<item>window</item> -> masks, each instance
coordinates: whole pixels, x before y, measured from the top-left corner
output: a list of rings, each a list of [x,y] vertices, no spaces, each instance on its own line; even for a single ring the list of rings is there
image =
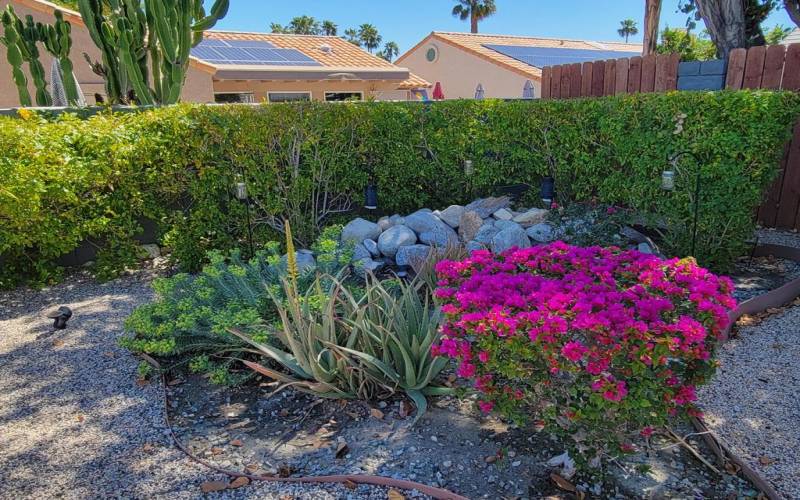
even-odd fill
[[[253,93],[247,92],[249,93],[216,93],[214,96],[216,103],[251,103],[255,102]]]
[[[359,101],[363,100],[363,92],[325,92],[325,101]]]
[[[428,62],[435,62],[438,58],[438,50],[436,46],[430,46],[426,52],[425,56]]]
[[[298,101],[311,101],[311,92],[268,92],[268,101],[271,103],[289,102]]]

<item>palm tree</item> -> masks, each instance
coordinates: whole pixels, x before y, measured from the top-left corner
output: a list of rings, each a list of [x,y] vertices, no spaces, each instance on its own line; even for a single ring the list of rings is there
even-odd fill
[[[293,18],[289,24],[288,29],[291,33],[307,35],[318,35],[321,31],[319,22],[313,17],[304,15]]]
[[[394,41],[390,41],[384,45],[384,49],[377,54],[377,55],[390,63],[399,53],[399,46]]]
[[[344,36],[347,41],[357,46],[361,47],[361,40],[359,39],[359,35],[357,30],[353,28],[349,28],[344,31]]]
[[[470,19],[471,27],[471,33],[478,33],[478,23],[484,19],[496,13],[496,6],[494,0],[457,0],[457,4],[452,11],[452,15],[458,17],[462,20]]]
[[[632,19],[626,19],[620,22],[621,28],[617,30],[620,37],[624,38],[626,43],[628,43],[629,36],[638,34],[639,30],[638,29],[636,21]]]
[[[358,37],[364,46],[370,53],[379,46],[382,40],[382,36],[379,34],[377,29],[374,25],[365,23],[360,26],[358,32]]]
[[[333,21],[327,20],[322,21],[322,33],[327,36],[336,36],[338,32],[338,27]]]
[[[270,28],[272,33],[278,33],[283,34],[288,33],[288,32],[287,28],[278,23],[271,23]]]

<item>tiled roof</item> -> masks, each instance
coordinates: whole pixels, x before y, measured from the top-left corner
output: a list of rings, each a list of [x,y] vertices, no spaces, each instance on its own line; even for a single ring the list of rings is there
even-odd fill
[[[541,70],[537,68],[488,48],[483,45],[498,45],[597,50],[628,52],[641,52],[643,47],[639,44],[629,44],[618,42],[599,42],[580,40],[504,35],[478,34],[451,32],[439,32],[435,31],[413,48],[401,56],[396,62],[401,63],[407,55],[431,39],[442,41],[460,48],[477,56],[528,77],[532,77],[537,79],[541,77]]]
[[[334,68],[338,71],[357,70],[377,70],[396,71],[405,69],[367,52],[361,48],[337,36],[296,35],[290,34],[256,33],[221,31],[212,30],[205,33],[204,38],[211,40],[248,40],[269,42],[279,48],[290,48],[298,50],[320,63],[324,68]],[[428,88],[433,85],[409,71],[409,77],[399,84],[398,89]],[[328,46],[331,50],[323,50],[323,46]]]

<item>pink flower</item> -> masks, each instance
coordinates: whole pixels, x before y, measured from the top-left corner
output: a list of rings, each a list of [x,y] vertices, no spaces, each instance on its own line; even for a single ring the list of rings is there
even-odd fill
[[[580,361],[585,353],[589,350],[581,343],[577,341],[567,342],[562,348],[561,353],[563,356],[571,361],[576,362]]]
[[[483,363],[484,363],[488,362],[489,358],[489,352],[485,351],[481,351],[478,355],[478,359]]]
[[[653,427],[647,426],[640,431],[640,435],[643,437],[648,438],[654,433],[654,431]]]
[[[487,414],[491,412],[494,407],[494,403],[490,401],[479,401],[478,404],[480,410],[485,414]]]

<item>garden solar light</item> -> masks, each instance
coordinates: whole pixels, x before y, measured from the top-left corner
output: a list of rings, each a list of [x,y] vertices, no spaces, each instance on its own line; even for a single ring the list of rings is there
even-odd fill
[[[673,191],[675,186],[675,173],[674,168],[670,170],[666,170],[662,172],[661,181],[661,188],[666,191]]]
[[[246,184],[240,175],[237,182],[235,186],[235,195],[238,200],[242,201],[247,200],[248,196],[247,188]]]
[[[365,203],[364,207],[369,210],[376,210],[378,202],[378,195],[377,186],[374,182],[370,182],[367,186],[365,190]]]
[[[474,172],[474,168],[473,161],[471,160],[465,160],[464,163],[464,174],[468,176],[472,175]]]
[[[555,198],[555,182],[553,177],[548,176],[543,178],[541,184],[541,188],[540,195],[542,200],[546,206],[550,206]]]
[[[65,329],[67,325],[67,321],[71,318],[72,312],[70,308],[66,306],[60,306],[56,311],[52,312],[47,315],[48,318],[54,319],[53,327],[56,329]]]

